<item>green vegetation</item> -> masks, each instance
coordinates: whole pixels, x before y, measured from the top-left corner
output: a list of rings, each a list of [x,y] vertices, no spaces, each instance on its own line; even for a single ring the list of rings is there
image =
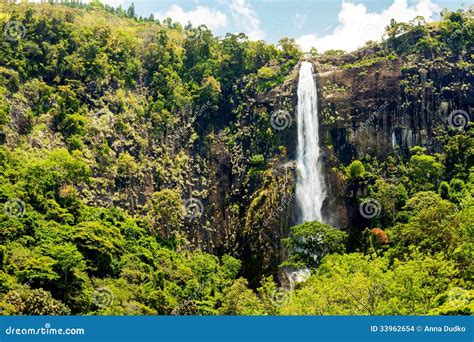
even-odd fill
[[[358,68],[369,67],[376,64],[380,63],[384,61],[392,61],[396,59],[394,55],[390,53],[389,55],[385,56],[372,56],[365,58],[361,59],[354,63],[344,64],[341,68],[347,69]]]
[[[219,258],[196,250],[191,244],[185,225],[190,223],[182,202],[190,196],[205,198],[206,192],[190,191],[189,175],[194,174],[198,181],[194,186],[204,188],[209,174],[206,157],[192,158],[190,149],[197,151],[209,148],[209,138],[219,127],[228,126],[236,139],[247,140],[235,129],[244,110],[238,106],[242,96],[277,85],[297,62],[300,53],[291,40],[282,40],[282,49],[260,42],[251,42],[243,35],[228,35],[220,41],[205,28],[182,27],[169,21],[160,23],[150,18],[137,18],[132,10],[114,9],[95,1],[87,5],[68,3],[63,5],[2,5],[0,15],[1,28],[14,21],[13,39],[2,38],[0,45],[0,125],[2,145],[0,149],[0,199],[14,210],[0,213],[1,308],[2,314],[191,314],[252,313],[256,298],[240,274],[241,261],[223,254]],[[251,165],[264,170],[266,156],[274,154],[254,143]],[[105,307],[94,297],[106,291],[109,301]],[[237,84],[247,78],[247,90],[237,90]],[[258,133],[271,146],[279,141]],[[242,297],[241,303],[235,305],[233,296]],[[14,213],[17,204],[21,207],[19,216]],[[198,39],[185,39],[193,32]]]
[[[471,176],[464,178],[451,178],[446,170],[454,168],[446,155],[430,156],[422,148],[413,148],[411,157],[405,162],[391,158],[385,163],[376,163],[370,158],[353,162],[346,169],[349,180],[349,188],[368,189],[368,196],[380,203],[380,213],[364,224],[368,226],[362,234],[357,230],[351,230],[348,245],[342,232],[328,226],[317,223],[306,223],[292,228],[292,232],[286,243],[291,251],[289,259],[281,266],[297,268],[310,267],[314,273],[307,281],[297,285],[290,302],[277,309],[280,314],[306,314],[389,315],[458,314],[472,315],[474,311],[473,287],[474,227],[474,200],[472,196],[474,167],[474,139],[470,137],[463,156],[469,160],[467,169],[457,166],[460,176],[469,172]],[[461,148],[457,143],[469,134],[461,133],[449,137],[446,146]],[[396,170],[397,178],[384,178],[389,170]],[[416,171],[426,169],[437,177],[427,177],[425,173]],[[425,189],[436,189],[438,181],[443,180],[438,193]],[[347,249],[355,251],[346,254]],[[453,183],[457,190],[452,190]]]

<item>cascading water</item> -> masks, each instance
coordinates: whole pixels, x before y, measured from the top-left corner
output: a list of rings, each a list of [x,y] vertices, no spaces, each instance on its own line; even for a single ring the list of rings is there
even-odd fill
[[[322,206],[325,196],[325,190],[320,157],[318,112],[316,83],[313,77],[313,65],[308,62],[303,62],[300,68],[297,94],[298,96],[297,119],[297,131],[298,135],[297,150],[297,173],[296,196],[298,206],[300,210],[299,222],[314,221],[323,222],[322,211]]]

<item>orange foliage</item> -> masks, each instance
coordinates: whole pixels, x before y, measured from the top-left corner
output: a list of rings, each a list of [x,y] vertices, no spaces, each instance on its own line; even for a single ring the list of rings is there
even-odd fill
[[[383,230],[379,228],[374,228],[370,230],[372,231],[371,232],[376,238],[376,240],[379,245],[385,245],[389,243],[389,239],[387,233]]]

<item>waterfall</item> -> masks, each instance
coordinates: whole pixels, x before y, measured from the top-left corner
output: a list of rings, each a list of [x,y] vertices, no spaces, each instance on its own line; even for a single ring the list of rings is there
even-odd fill
[[[297,147],[297,173],[296,196],[297,203],[300,210],[299,222],[314,221],[323,222],[322,213],[322,205],[325,197],[324,178],[323,180],[319,143],[319,130],[316,81],[313,78],[313,65],[308,62],[303,62],[300,68],[297,95],[298,95],[297,118],[297,132],[298,136]]]

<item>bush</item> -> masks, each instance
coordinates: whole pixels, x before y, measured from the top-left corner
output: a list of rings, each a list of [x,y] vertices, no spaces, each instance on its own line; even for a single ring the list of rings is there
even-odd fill
[[[346,172],[348,176],[352,179],[358,179],[363,177],[366,173],[365,167],[364,166],[362,162],[358,160],[354,160],[346,169]]]
[[[31,289],[27,287],[21,287],[21,288],[14,290],[8,292],[2,300],[7,304],[7,310],[13,310],[7,313],[14,315],[70,315],[70,309],[60,301],[53,298],[50,293],[42,289]]]
[[[253,155],[251,158],[250,163],[252,166],[259,167],[264,165],[265,160],[263,155]]]
[[[291,228],[290,238],[284,239],[284,243],[289,249],[291,256],[287,262],[282,265],[301,267],[301,262],[308,267],[317,267],[325,255],[333,253],[344,253],[346,249],[346,245],[348,238],[348,234],[336,228],[317,222],[307,222]]]

